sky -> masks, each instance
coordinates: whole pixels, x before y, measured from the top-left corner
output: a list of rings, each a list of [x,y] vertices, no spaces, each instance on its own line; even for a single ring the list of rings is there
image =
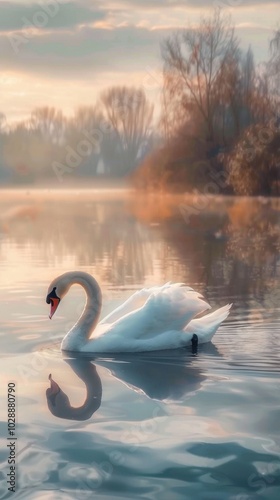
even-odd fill
[[[34,107],[47,106],[54,106],[63,110],[65,114],[70,115],[81,105],[94,105],[100,92],[106,88],[115,85],[132,85],[143,88],[153,102],[159,102],[162,63],[159,43],[177,29],[197,26],[201,16],[211,14],[215,5],[222,7],[225,12],[231,15],[242,47],[245,51],[251,44],[257,64],[268,58],[268,42],[274,30],[280,23],[280,1],[250,0],[42,0],[14,0],[0,1],[0,112],[5,114],[9,122],[15,122],[27,118]]]

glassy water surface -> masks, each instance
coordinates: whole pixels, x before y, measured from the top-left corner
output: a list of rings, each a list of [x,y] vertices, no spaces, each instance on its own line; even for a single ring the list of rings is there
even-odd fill
[[[278,200],[229,198],[159,198],[130,196],[124,192],[73,191],[68,193],[44,191],[0,193],[0,277],[1,434],[2,438],[0,498],[9,498],[6,481],[7,465],[7,401],[5,389],[8,381],[15,381],[17,393],[17,491],[12,498],[46,500],[103,498],[108,499],[230,499],[280,499],[279,282],[279,204]],[[107,314],[137,289],[171,281],[184,282],[201,292],[214,308],[232,302],[232,313],[215,335],[213,343],[199,347],[195,356],[189,348],[177,351],[69,359],[60,353],[60,341],[76,320],[83,308],[84,296],[81,289],[74,287],[60,305],[55,317],[50,323],[45,298],[49,282],[64,271],[82,270],[95,275],[103,290],[103,315]]]

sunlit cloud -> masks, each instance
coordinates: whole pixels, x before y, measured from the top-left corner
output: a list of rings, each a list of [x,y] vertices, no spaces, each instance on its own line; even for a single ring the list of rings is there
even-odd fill
[[[54,86],[54,81],[53,77],[47,78],[34,79],[33,75],[28,75],[24,73],[19,73],[7,72],[0,77],[0,85],[5,98],[2,102],[1,111],[10,119],[17,122],[22,120],[29,116],[32,109],[45,106],[47,101],[47,106],[63,109],[64,114],[67,116],[73,115],[74,110],[82,106],[92,105],[97,100],[100,93],[106,88],[112,85],[120,85],[124,84],[139,87],[144,89],[148,97],[154,102],[159,100],[161,80],[160,68],[156,69],[147,67],[145,71],[125,72],[116,73],[112,71],[103,72],[94,76],[94,85],[92,85],[92,80],[85,81],[76,74],[76,78],[66,82],[63,78],[57,78]]]
[[[2,97],[0,111],[6,113],[12,119],[29,114],[32,107],[51,103],[63,107],[67,114],[76,107],[79,102],[92,104],[101,89],[113,85],[132,82],[136,74],[146,78],[148,67],[157,72],[162,65],[160,47],[162,40],[176,29],[198,24],[201,14],[208,15],[214,5],[213,0],[99,0],[75,0],[71,1],[55,0],[38,2],[26,0],[12,0],[0,2],[0,82]],[[225,11],[230,13],[241,41],[241,48],[245,50],[251,45],[257,62],[267,58],[269,37],[276,25],[279,2],[266,3],[262,0],[251,0],[240,2],[223,0]],[[47,14],[47,10],[52,4],[57,5],[55,15]],[[36,24],[35,20],[41,19],[41,25]],[[39,11],[45,13],[45,17],[38,15]],[[12,81],[7,83],[7,74]]]
[[[0,31],[15,31],[28,29],[30,27],[42,30],[47,29],[59,29],[67,27],[74,27],[83,23],[87,23],[106,18],[106,12],[103,10],[95,9],[92,7],[85,7],[78,2],[71,2],[63,3],[60,1],[54,0],[51,2],[45,1],[36,3],[22,2],[20,3],[4,1],[0,2]]]

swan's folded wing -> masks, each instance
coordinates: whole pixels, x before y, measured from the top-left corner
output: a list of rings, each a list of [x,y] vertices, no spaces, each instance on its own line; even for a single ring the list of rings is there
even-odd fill
[[[111,333],[118,335],[126,335],[131,338],[149,338],[170,331],[181,331],[190,320],[198,314],[210,308],[209,304],[204,301],[199,293],[192,290],[187,287],[183,287],[179,286],[169,286],[154,292],[150,295],[144,306],[126,315],[111,325]]]
[[[126,315],[142,307],[146,302],[151,295],[165,290],[165,289],[170,288],[178,287],[182,286],[182,283],[177,283],[173,284],[169,282],[162,286],[156,286],[142,289],[136,292],[131,296],[122,304],[115,309],[105,317],[101,320],[99,324],[105,324],[112,323],[119,320]],[[186,289],[191,290],[191,288],[185,287]]]
[[[194,319],[188,323],[188,324],[184,329],[186,333],[197,334],[199,337],[201,343],[204,341],[210,341],[220,325],[228,316],[231,308],[233,304],[228,304],[200,318]]]
[[[147,316],[151,318],[152,325],[155,332],[161,333],[167,330],[171,330],[178,331],[182,330],[189,321],[200,313],[210,309],[210,305],[205,301],[201,295],[193,290],[183,286],[179,286],[177,287],[167,288],[162,291],[151,295],[144,307],[146,311]]]

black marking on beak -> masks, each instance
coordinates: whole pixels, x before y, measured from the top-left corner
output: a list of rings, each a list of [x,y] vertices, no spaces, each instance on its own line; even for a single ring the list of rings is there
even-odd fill
[[[56,291],[56,287],[54,287],[52,291],[52,292],[49,293],[46,298],[46,303],[49,304],[53,305],[53,300],[51,299],[55,299],[54,298],[59,300],[60,302],[60,298],[57,296]]]

